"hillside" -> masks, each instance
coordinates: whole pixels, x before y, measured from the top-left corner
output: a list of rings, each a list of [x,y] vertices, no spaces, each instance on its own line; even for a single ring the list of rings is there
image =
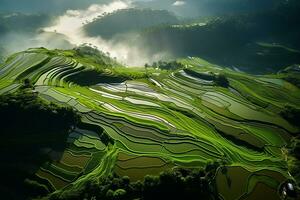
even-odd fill
[[[293,160],[294,153],[289,154],[287,150],[293,138],[299,136],[299,126],[295,121],[300,108],[300,89],[293,85],[288,77],[299,80],[298,66],[292,67],[278,74],[256,76],[230,70],[194,57],[176,60],[176,66],[169,70],[160,70],[162,63],[158,64],[157,68],[126,68],[104,54],[90,47],[85,46],[72,50],[62,50],[32,49],[12,55],[0,69],[0,94],[4,96],[16,94],[25,85],[27,89],[37,95],[42,101],[73,109],[76,114],[80,116],[80,121],[71,127],[64,144],[64,149],[57,149],[50,146],[45,152],[49,159],[37,168],[30,169],[25,180],[27,191],[36,191],[27,195],[31,197],[44,196],[51,193],[48,199],[133,199],[138,198],[153,199],[156,191],[160,194],[167,192],[171,199],[175,199],[181,188],[185,188],[191,192],[212,199],[216,196],[225,199],[280,199],[280,195],[292,195],[282,193],[288,181],[294,184],[295,179],[290,175],[289,171],[298,176],[299,169]],[[8,140],[6,145],[15,148],[18,144]],[[12,194],[15,188],[7,188],[6,196]],[[28,136],[24,142],[30,143],[36,139]],[[176,171],[160,173],[172,169]]]
[[[69,132],[72,126],[76,126],[79,120],[79,115],[78,117],[71,107],[59,106],[44,100],[40,98],[37,94],[32,92],[27,82],[14,94],[0,95],[0,102],[1,138],[2,136],[0,165],[1,173],[0,190],[2,194],[2,198],[15,199],[25,199],[27,195],[40,193],[46,195],[49,191],[45,189],[41,188],[35,191],[35,188],[26,187],[24,180],[32,175],[32,171],[36,170],[46,162],[51,162],[52,160],[49,156],[49,150],[63,151],[65,147]],[[19,193],[13,193],[15,189]]]
[[[222,16],[212,19],[205,26],[200,22],[198,26],[194,25],[175,26],[169,26],[154,28],[143,33],[141,37],[145,40],[142,46],[148,46],[151,52],[164,51],[172,52],[174,57],[189,56],[198,56],[203,57],[212,62],[225,66],[234,67],[251,72],[260,73],[275,72],[287,66],[300,63],[300,59],[299,22],[300,17],[298,12],[300,5],[298,1],[289,1],[279,5],[271,10],[238,15]]]
[[[112,13],[107,14],[96,19],[92,22],[87,24],[84,28],[89,36],[100,36],[106,39],[110,39],[119,34],[129,33],[134,32],[140,31],[147,28],[160,25],[173,24],[178,23],[178,19],[172,14],[167,11],[163,10],[139,9],[122,9],[124,10],[119,10]]]

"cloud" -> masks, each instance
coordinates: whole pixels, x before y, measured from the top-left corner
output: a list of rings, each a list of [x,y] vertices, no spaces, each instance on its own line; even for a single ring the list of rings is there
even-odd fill
[[[109,52],[111,57],[115,57],[120,62],[129,66],[142,66],[146,63],[149,63],[170,57],[170,53],[166,52],[153,52],[148,49],[137,33],[133,33],[124,35],[109,40],[105,40],[99,36],[100,37],[89,37],[84,30],[84,25],[92,21],[99,16],[101,17],[104,13],[110,13],[117,10],[135,7],[136,0],[115,0],[105,4],[93,4],[85,9],[69,10],[65,11],[62,15],[57,17],[46,27],[42,27],[38,32],[32,33],[15,33],[11,32],[1,36],[0,39],[0,49],[3,53],[2,46],[5,47],[6,55],[14,52],[26,50],[27,48],[42,47],[42,46],[51,49],[69,49],[84,44],[90,44],[95,47],[104,52]],[[142,0],[148,2],[153,0]]]
[[[113,41],[106,41],[100,37],[91,37],[87,36],[83,30],[84,24],[91,22],[95,18],[104,14],[105,13],[109,13],[113,12],[117,10],[129,8],[133,5],[128,1],[123,1],[119,0],[108,4],[94,4],[90,6],[85,10],[67,10],[64,15],[60,16],[55,20],[54,25],[42,29],[47,32],[53,32],[62,34],[67,36],[69,42],[75,45],[80,45],[85,43],[93,45],[104,52],[110,52],[110,55],[119,59],[120,60],[125,62],[129,56],[128,55],[129,53],[123,45],[119,44],[114,44]]]
[[[55,22],[53,26],[45,28],[44,30],[50,32],[56,32],[64,34],[69,36],[78,33],[82,27],[84,23],[89,22],[98,16],[103,14],[104,13],[109,13],[115,11],[119,9],[124,9],[129,7],[130,3],[123,1],[114,1],[113,3],[107,4],[102,5],[94,4],[90,6],[85,10],[67,10],[65,14],[59,17],[58,18]]]
[[[173,3],[173,6],[182,6],[186,4],[186,2],[184,1],[177,1]]]
[[[1,36],[0,41],[0,48],[2,45],[6,52],[0,52],[6,56],[7,56],[15,52],[17,52],[25,50],[29,48],[40,47],[45,47],[51,49],[59,48],[60,49],[69,49],[74,47],[75,46],[69,43],[67,38],[63,35],[58,34],[54,33],[41,33],[37,34],[33,33],[23,33],[9,32]],[[1,47],[0,50],[1,51]]]
[[[139,46],[140,41],[136,40],[137,36],[134,34],[127,35],[120,40],[115,39],[109,40],[105,40],[99,36],[97,37],[88,37],[83,28],[84,24],[91,22],[95,18],[104,14],[113,12],[117,10],[129,8],[134,7],[130,0],[118,0],[111,3],[101,5],[97,4],[92,5],[84,10],[70,10],[66,11],[64,15],[58,17],[55,21],[53,25],[42,29],[47,32],[61,34],[65,35],[70,43],[78,46],[82,44],[90,44],[97,47],[100,50],[104,52],[109,52],[111,57],[115,57],[119,61],[127,65],[132,66],[142,66],[145,62],[157,61],[161,59],[167,55],[167,53],[159,52],[153,55],[148,55],[147,49],[141,49]],[[129,41],[133,41],[135,42],[130,44]]]

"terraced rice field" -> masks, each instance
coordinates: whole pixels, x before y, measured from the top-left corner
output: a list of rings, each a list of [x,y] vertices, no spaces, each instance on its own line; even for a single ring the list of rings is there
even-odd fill
[[[223,199],[260,199],[264,198],[271,199],[281,199],[277,193],[278,189],[279,191],[280,184],[286,180],[286,176],[285,176],[280,173],[276,171],[264,170],[253,171],[249,171],[241,166],[233,166],[225,169],[219,169],[216,176],[216,181],[219,194]]]
[[[100,128],[96,130],[75,127],[69,136],[67,147],[64,152],[60,152],[60,158],[43,166],[36,172],[37,180],[42,179],[50,182],[45,186],[51,191],[58,190],[68,187],[77,187],[85,180],[107,175],[113,172],[121,176],[129,176],[131,180],[139,180],[148,174],[156,175],[164,170],[176,167],[196,167],[205,166],[208,162],[216,160],[225,160],[227,164],[226,173],[219,169],[216,175],[216,183],[218,187],[220,196],[224,199],[259,199],[262,189],[270,199],[275,199],[279,185],[283,182],[292,178],[287,172],[287,164],[281,152],[293,134],[299,131],[279,115],[277,111],[283,108],[286,103],[300,107],[300,90],[281,79],[247,75],[222,68],[195,58],[181,60],[182,63],[196,72],[207,73],[225,73],[229,78],[230,88],[217,87],[212,81],[202,80],[187,74],[180,70],[172,72],[158,71],[144,79],[130,80],[118,83],[101,83],[84,87],[67,80],[71,77],[89,68],[73,59],[60,56],[51,56],[40,53],[38,49],[18,54],[0,69],[0,93],[12,92],[18,87],[20,79],[28,78],[34,82],[35,90],[45,100],[71,106],[82,115],[82,122]],[[100,134],[107,134],[115,143],[104,144],[101,140]]]

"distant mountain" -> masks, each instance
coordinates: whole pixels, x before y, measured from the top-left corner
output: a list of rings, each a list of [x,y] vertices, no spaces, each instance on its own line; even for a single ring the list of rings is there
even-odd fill
[[[167,26],[153,29],[143,33],[142,36],[146,42],[142,46],[147,46],[155,52],[163,50],[172,52],[176,57],[185,56],[200,56],[222,65],[240,67],[251,71],[255,68],[259,71],[275,71],[292,64],[300,63],[300,41],[299,37],[300,30],[299,26],[300,22],[300,16],[298,11],[300,8],[300,3],[295,0],[281,4],[275,9],[268,11],[222,17],[215,18],[203,26],[203,24],[188,24],[184,26]]]
[[[47,25],[50,21],[51,19],[48,15],[44,14],[30,14],[18,13],[15,12],[11,13],[0,13],[0,35],[9,32],[13,32],[15,33],[20,32],[24,33],[33,32],[37,31],[40,28]]]
[[[47,26],[53,18],[45,14],[35,14],[13,13],[0,13],[0,60],[12,53],[23,50],[27,48],[36,47],[46,47],[52,49],[58,48],[65,49],[73,48],[74,46],[68,40],[67,36],[61,34],[55,33],[51,33],[42,31],[42,28]]]
[[[128,33],[130,32],[139,31],[151,27],[160,25],[175,24],[179,22],[176,16],[167,11],[163,10],[138,9],[137,9],[126,9],[122,10],[119,10],[110,14],[105,15],[100,17],[96,19],[91,23],[87,24],[84,28],[89,36],[100,36],[106,39],[109,39],[113,37],[118,34]]]
[[[175,0],[166,0],[162,1],[158,0],[154,0],[152,1],[140,1],[136,2],[137,6],[142,8],[165,9],[174,12],[179,15],[185,17],[209,16],[216,15],[231,14],[235,14],[245,12],[249,12],[267,10],[274,8],[278,3],[286,1],[284,0],[190,0],[180,1],[183,3],[179,4],[174,4]]]

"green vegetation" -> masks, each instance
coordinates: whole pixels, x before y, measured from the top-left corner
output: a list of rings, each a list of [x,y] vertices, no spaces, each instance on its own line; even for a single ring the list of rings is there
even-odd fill
[[[276,199],[296,199],[300,192],[300,75],[300,27],[300,0],[182,0],[136,0],[132,1],[88,0],[51,0],[44,2],[33,0],[17,3],[13,0],[0,0],[0,171],[0,190],[2,199],[85,200],[103,199],[108,200],[199,199],[223,200]],[[10,55],[8,54],[28,46],[33,47]],[[140,65],[132,67],[129,63]]]
[[[300,163],[300,143],[299,136],[298,136],[294,138],[293,139],[289,147],[289,160],[288,165],[289,163],[289,169],[294,177],[299,187],[300,179],[300,167],[299,169]]]
[[[226,88],[229,86],[229,82],[227,78],[224,74],[204,73],[199,73],[188,68],[183,70],[189,75],[208,81],[212,81],[217,85]]]
[[[27,182],[23,183],[24,180],[32,175],[32,170],[38,167],[46,161],[51,160],[47,154],[43,153],[42,149],[49,148],[58,150],[65,148],[65,142],[68,137],[68,131],[79,122],[80,118],[70,107],[65,107],[59,106],[53,103],[49,103],[41,99],[37,93],[33,93],[30,88],[27,90],[28,84],[25,80],[24,88],[12,94],[0,95],[0,101],[1,139],[1,179],[0,183],[1,191],[9,198],[24,198],[24,195],[46,195],[49,191],[38,183],[34,181],[27,180]],[[14,192],[16,188],[19,192],[17,195]]]
[[[166,51],[172,53],[175,57],[198,56],[223,66],[236,67],[245,71],[253,73],[258,73],[275,72],[286,66],[299,63],[300,54],[299,27],[298,25],[300,17],[298,11],[300,7],[298,0],[284,1],[280,4],[263,12],[252,12],[244,14],[215,17],[205,24],[191,25],[185,24],[181,26],[173,26],[153,27],[142,33],[141,36],[144,41],[141,48],[146,45],[154,52]],[[226,6],[230,3],[226,1]]]
[[[290,106],[286,106],[284,110],[280,113],[280,115],[292,124],[296,126],[300,126],[299,124],[300,114],[300,109],[295,108]]]
[[[179,197],[197,195],[207,199],[244,197],[257,199],[265,192],[270,199],[279,198],[278,188],[288,181],[295,181],[289,172],[293,172],[298,180],[295,170],[296,162],[285,150],[299,131],[299,127],[291,120],[297,117],[295,110],[299,109],[300,89],[283,79],[292,74],[296,79],[298,75],[288,70],[277,74],[261,75],[252,75],[227,69],[198,58],[192,57],[169,62],[159,62],[151,66],[136,68],[125,67],[96,49],[86,45],[72,50],[48,50],[44,48],[31,49],[11,55],[0,68],[1,113],[3,144],[6,153],[1,158],[3,177],[7,174],[16,174],[16,178],[4,178],[2,191],[10,197],[14,195],[13,191],[16,187],[23,188],[18,195],[29,198],[78,199],[88,198],[119,199],[128,199],[137,198],[152,199],[167,194]],[[21,171],[16,166],[16,160],[30,164]]]
[[[104,72],[100,70],[88,70],[84,71],[80,72],[82,73],[72,75],[65,79],[68,81],[73,82],[79,85],[85,86],[94,85],[100,83],[120,83],[126,80],[126,77],[117,76],[113,76]]]
[[[92,198],[108,200],[118,200],[141,199],[149,200],[151,199],[165,197],[167,196],[171,199],[178,199],[200,197],[203,199],[214,199],[217,195],[215,189],[213,177],[218,166],[217,162],[209,165],[204,169],[188,169],[178,168],[160,173],[159,176],[146,176],[143,181],[131,182],[129,176],[120,177],[116,175],[110,175],[106,178],[102,178],[99,182],[87,182],[85,186],[79,191],[72,191],[64,193],[61,195],[54,194],[49,197],[49,199],[73,199]]]
[[[183,69],[184,67],[180,62],[174,61],[169,62],[163,61],[160,61],[152,63],[152,65],[147,64],[146,62],[145,67],[147,69],[151,67],[156,69],[167,70],[174,70]]]
[[[288,76],[284,78],[283,79],[298,87],[299,89],[300,87],[300,82],[299,78],[294,78],[292,74],[291,76]]]
[[[73,52],[68,52],[66,55],[70,57],[76,57],[77,59],[80,58],[82,62],[91,63],[96,63],[96,64],[108,67],[110,66],[110,67],[118,65],[118,63],[114,60],[109,57],[109,53],[105,54],[97,49],[98,48],[93,48],[90,46],[86,44],[85,44],[75,48]]]
[[[27,129],[37,133],[45,129],[50,132],[55,132],[59,130],[63,131],[67,131],[72,126],[76,125],[79,120],[79,116],[77,116],[71,108],[67,107],[60,107],[52,103],[48,103],[44,101],[39,98],[37,93],[34,93],[30,90],[25,89],[17,92],[18,93],[4,95],[0,96],[0,112],[1,120],[4,124],[0,127],[3,131],[2,134],[10,134],[15,133],[22,134],[17,131]],[[26,80],[24,87],[28,87]],[[19,126],[14,126],[15,122]],[[29,118],[27,117],[33,115]],[[59,137],[58,141],[61,139]]]
[[[299,88],[300,88],[300,78],[299,73],[300,75],[300,69],[299,65],[293,65],[291,66],[290,66],[282,70],[278,73],[282,78],[283,79]]]

